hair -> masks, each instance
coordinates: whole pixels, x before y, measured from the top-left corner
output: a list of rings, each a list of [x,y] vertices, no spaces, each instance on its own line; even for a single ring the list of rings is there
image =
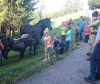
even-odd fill
[[[56,34],[53,35],[58,39],[60,37]]]
[[[44,30],[44,36],[47,36],[48,35],[48,31],[46,30]]]
[[[70,26],[67,27],[70,31],[71,27]]]
[[[94,11],[92,14],[92,17],[98,17],[98,11]]]

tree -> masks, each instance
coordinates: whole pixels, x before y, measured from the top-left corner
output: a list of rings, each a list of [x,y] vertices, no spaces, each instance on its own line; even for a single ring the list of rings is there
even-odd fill
[[[100,0],[88,0],[88,2],[90,9],[100,8]]]
[[[5,30],[6,29],[10,31],[11,33],[12,30],[16,30],[17,28],[17,31],[19,27],[24,23],[29,23],[32,19],[33,21],[33,17],[32,16],[34,13],[35,8],[33,7],[38,3],[34,1],[37,1],[35,0],[1,0],[0,3],[1,8],[0,11],[0,19],[1,17],[0,21],[2,30]]]

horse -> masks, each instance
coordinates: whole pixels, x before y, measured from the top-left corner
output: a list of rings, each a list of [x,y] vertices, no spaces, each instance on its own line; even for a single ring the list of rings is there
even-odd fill
[[[17,51],[21,52],[20,53],[20,59],[24,58],[24,54],[25,50],[28,46],[31,46],[34,42],[35,40],[32,38],[26,38],[14,40],[15,39],[10,38],[10,40],[12,44],[12,47],[11,44],[6,47],[3,53],[4,58],[7,59],[7,56],[10,50]],[[3,44],[5,43],[3,42],[2,42]],[[5,40],[5,42],[6,42],[6,41]],[[9,45],[9,42],[8,43]]]
[[[4,55],[5,51],[7,48],[7,47],[11,47],[12,48],[14,43],[13,40],[9,37],[5,38],[2,38],[1,41],[4,47],[4,49],[2,51],[2,55]],[[1,65],[0,66],[2,66],[2,57],[0,57],[0,63]],[[5,56],[4,58],[6,58]]]
[[[38,38],[37,40],[40,42],[42,37],[43,37],[43,31],[44,31],[46,27],[50,30],[52,30],[52,28],[50,18],[47,18],[43,19],[38,22],[34,25],[27,24],[23,24],[20,28],[20,35],[25,34],[33,34],[34,33],[35,34],[36,33],[35,37]],[[37,37],[37,36],[38,36],[39,37]]]
[[[39,44],[38,40],[32,35],[30,34],[24,34],[20,37],[21,39],[28,38],[34,38],[34,42],[32,41],[31,45],[30,43],[29,53],[29,57],[31,54],[32,45],[34,48],[34,55],[36,55],[36,51],[37,47]]]

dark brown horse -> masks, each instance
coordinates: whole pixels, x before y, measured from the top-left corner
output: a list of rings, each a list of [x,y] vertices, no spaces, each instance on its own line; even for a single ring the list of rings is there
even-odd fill
[[[41,20],[37,23],[35,25],[25,24],[20,27],[20,35],[25,34],[34,34],[33,37],[34,39],[34,37],[40,42],[43,35],[43,31],[44,31],[46,27],[50,30],[52,30],[52,28],[50,18],[45,18],[47,19],[43,19]]]

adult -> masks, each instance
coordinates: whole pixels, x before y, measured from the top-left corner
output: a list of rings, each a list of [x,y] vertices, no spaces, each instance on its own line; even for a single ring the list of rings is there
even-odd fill
[[[95,22],[98,22],[99,25],[98,30],[96,37],[93,51],[91,55],[90,62],[90,75],[89,76],[84,78],[86,80],[84,81],[95,83],[96,80],[99,79],[100,79],[100,13],[99,15],[99,19]]]
[[[68,19],[66,22],[66,27],[65,25],[66,28],[66,32],[67,30],[73,22],[72,19],[72,18]]]
[[[81,20],[84,21],[85,21],[85,18],[82,16],[80,16]]]
[[[95,21],[94,19],[98,17],[98,11],[94,11],[92,14],[92,17],[90,25],[93,24],[93,21],[95,26],[93,28],[92,26],[90,30],[91,32],[88,42],[89,50],[90,51],[86,54],[89,56],[90,56],[93,48],[94,48],[94,44],[97,32],[97,27],[95,28],[96,25],[98,25]]]
[[[81,18],[81,15],[80,18],[78,21],[80,25],[80,30],[79,35],[80,33],[80,40],[83,40],[83,36],[84,26],[84,22]]]

